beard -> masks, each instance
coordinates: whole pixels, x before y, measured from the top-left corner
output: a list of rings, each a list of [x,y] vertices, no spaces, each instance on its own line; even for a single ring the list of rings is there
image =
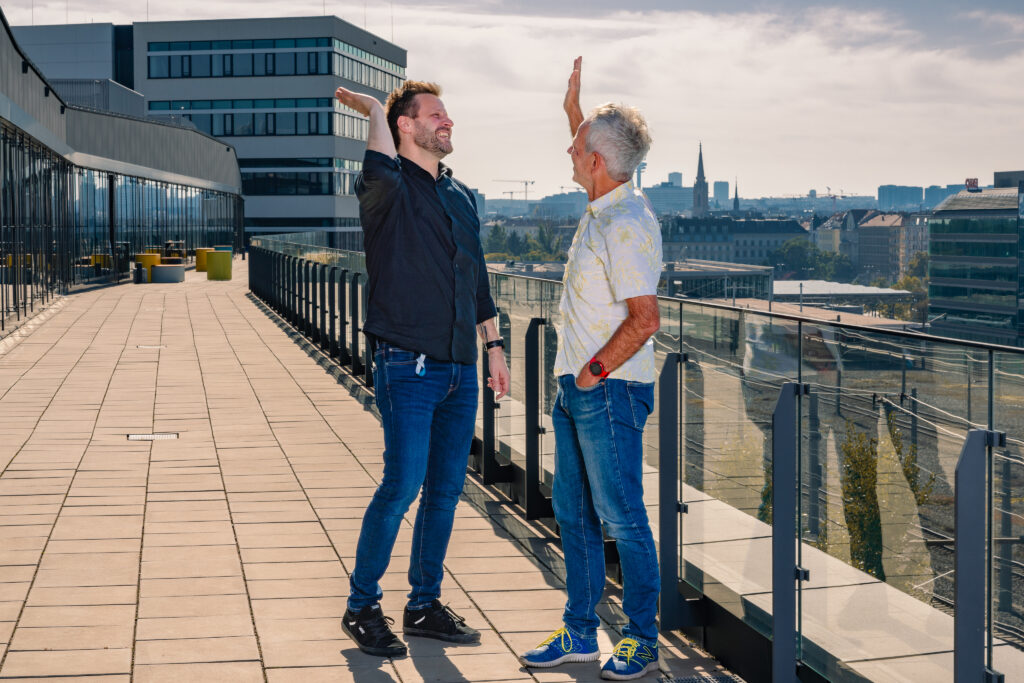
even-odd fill
[[[437,131],[431,131],[417,121],[414,121],[414,141],[417,146],[434,155],[441,159],[451,153],[453,149],[450,139],[440,139],[437,135]]]

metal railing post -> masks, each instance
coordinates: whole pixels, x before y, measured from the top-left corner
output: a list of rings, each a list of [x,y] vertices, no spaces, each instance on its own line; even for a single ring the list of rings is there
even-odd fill
[[[1004,433],[972,428],[968,433],[955,468],[954,512],[955,516],[954,535],[954,680],[958,683],[976,682],[991,683],[1003,680],[1002,675],[986,667],[987,564],[986,559],[987,528],[986,511],[988,456],[988,447],[1005,447],[1006,437]]]
[[[328,303],[329,328],[327,332],[327,351],[330,357],[334,358],[338,358],[337,317],[337,275],[339,270],[337,266],[330,266],[327,272],[326,283]]]
[[[317,277],[319,293],[318,291],[319,319],[317,341],[322,350],[328,353],[330,352],[330,344],[327,332],[327,321],[328,309],[326,300],[327,298],[327,276],[328,266],[325,264],[321,264],[318,269]]]
[[[541,479],[540,454],[540,437],[545,431],[541,425],[540,406],[539,349],[539,328],[547,322],[545,318],[536,317],[531,319],[525,337],[525,440],[525,479],[524,483],[525,513],[528,520],[553,517],[551,499],[544,496],[539,488]]]
[[[351,321],[351,348],[350,353],[352,374],[357,375],[362,374],[363,370],[359,348],[359,334],[361,327],[359,316],[360,310],[359,284],[360,272],[353,273],[350,285],[349,298]]]
[[[301,331],[308,337],[313,337],[313,304],[312,297],[313,291],[312,282],[313,262],[303,259],[302,275],[303,279],[302,287],[303,301],[303,316]]]
[[[343,365],[350,363],[350,356],[346,339],[347,317],[347,283],[348,269],[341,268],[337,281],[338,293],[337,297],[338,307],[338,362]]]
[[[365,386],[369,388],[373,388],[374,384],[372,369],[373,367],[373,354],[375,350],[371,343],[371,338],[364,339],[364,355],[363,370]],[[364,318],[368,310],[368,283],[361,288],[361,294],[362,314]]]
[[[482,450],[480,460],[480,475],[484,485],[512,482],[514,478],[513,468],[509,465],[502,465],[496,461],[495,414],[496,410],[500,409],[500,404],[495,401],[493,390],[488,386],[489,372],[488,351],[481,345],[481,381],[483,389],[482,394]]]
[[[798,541],[796,505],[797,483],[797,402],[802,394],[807,394],[809,385],[792,382],[782,384],[772,419],[772,605],[773,632],[772,645],[772,683],[797,683],[797,654],[796,601],[797,581],[807,578],[806,572],[797,565],[796,545]]]
[[[660,628],[665,631],[677,629],[685,625],[684,612],[684,599],[679,592],[679,578],[678,559],[681,552],[679,530],[679,514],[686,511],[686,507],[679,499],[679,473],[678,423],[680,363],[685,362],[685,354],[667,353],[659,378],[659,536],[661,589],[660,594]]]

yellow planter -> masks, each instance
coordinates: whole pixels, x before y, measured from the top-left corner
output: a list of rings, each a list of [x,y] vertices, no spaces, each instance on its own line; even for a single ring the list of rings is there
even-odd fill
[[[195,248],[196,270],[198,272],[207,272],[207,260],[206,255],[215,250],[212,248]]]
[[[207,274],[208,280],[231,280],[232,260],[232,256],[231,252],[223,251],[209,251],[206,256]]]
[[[147,282],[152,282],[152,266],[161,264],[161,256],[158,254],[150,254],[136,254],[136,262],[145,267],[147,274]]]

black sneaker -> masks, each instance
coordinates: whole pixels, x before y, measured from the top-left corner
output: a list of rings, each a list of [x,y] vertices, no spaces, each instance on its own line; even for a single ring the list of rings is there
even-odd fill
[[[342,619],[342,627],[345,633],[355,641],[361,651],[367,654],[386,657],[397,657],[404,656],[407,652],[406,646],[394,635],[389,626],[394,624],[393,618],[383,616],[379,603],[362,608],[358,613],[348,609]]]
[[[407,606],[404,612],[404,621],[403,630],[405,635],[432,638],[444,641],[458,643],[475,643],[480,641],[480,632],[464,624],[466,619],[456,614],[450,607],[441,604],[439,600],[434,600],[431,604],[421,609],[411,610]]]

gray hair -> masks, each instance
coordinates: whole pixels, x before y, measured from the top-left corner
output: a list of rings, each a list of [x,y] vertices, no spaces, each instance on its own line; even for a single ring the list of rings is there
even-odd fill
[[[610,176],[617,181],[627,181],[648,152],[652,141],[646,121],[638,109],[622,104],[607,103],[599,106],[591,111],[584,123],[589,124],[585,147],[586,153],[597,152],[603,157]]]

